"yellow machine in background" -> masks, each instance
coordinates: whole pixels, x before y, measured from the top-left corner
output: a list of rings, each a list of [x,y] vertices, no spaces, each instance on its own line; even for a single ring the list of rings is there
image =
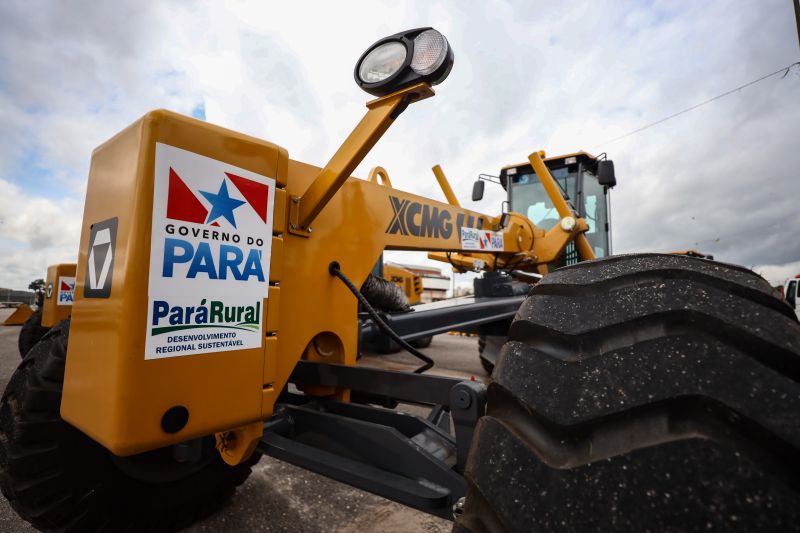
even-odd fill
[[[596,257],[609,257],[612,253],[609,190],[617,184],[613,162],[605,158],[605,154],[596,157],[585,151],[548,157],[503,167],[498,176],[480,175],[473,188],[472,200],[482,200],[486,182],[498,184],[505,190],[507,210],[528,220],[541,232],[562,224],[572,225],[571,213],[586,221],[587,228],[580,241],[569,242],[558,255],[546,262],[537,264],[538,277],[517,268],[529,259],[521,253],[516,261],[497,266],[495,255],[481,251],[450,253],[437,252],[429,254],[429,258],[451,264],[455,272],[475,269],[506,270],[516,279],[512,282],[491,272],[473,283],[475,295],[508,294],[527,294],[530,284],[537,283],[543,275],[558,268]],[[487,373],[492,373],[506,340],[513,316],[504,320],[482,325],[471,332],[479,334],[478,353],[480,362]],[[578,245],[583,246],[583,254],[578,253]],[[544,173],[552,175],[551,181]]]
[[[569,228],[578,223],[575,217],[579,217],[586,224],[581,230],[581,236],[562,247],[559,242],[555,250],[548,250],[547,256],[536,256],[537,270],[540,275],[558,267],[576,263],[580,258],[589,259],[611,256],[611,245],[608,191],[617,184],[612,161],[582,151],[564,155],[545,157],[543,152],[531,155],[529,161],[503,167],[498,177],[481,175],[474,185],[472,199],[477,202],[483,198],[485,181],[499,184],[506,192],[508,211],[505,215],[509,220],[522,218],[529,221],[541,235],[559,225]],[[477,249],[469,253],[430,253],[428,258],[450,263],[457,269],[473,270],[507,268],[519,271],[522,264],[531,262],[531,258],[521,255],[509,262],[501,262],[495,254]]]
[[[422,277],[407,269],[395,264],[389,263],[383,263],[383,273],[384,279],[392,282],[402,289],[407,298],[410,305],[415,305],[421,303],[421,295],[424,290],[422,281]]]
[[[28,313],[23,322],[19,335],[18,344],[20,354],[23,358],[27,353],[50,329],[70,316],[74,297],[76,264],[58,264],[48,267],[46,278],[45,292],[40,308],[33,312]]]
[[[50,329],[71,315],[74,294],[77,264],[57,264],[48,267],[46,281],[45,298],[42,307],[42,316],[41,325]]]
[[[25,304],[21,304],[16,307],[14,312],[12,313],[4,320],[3,325],[9,326],[14,325],[21,325],[25,323],[34,313],[33,309],[29,305]]]

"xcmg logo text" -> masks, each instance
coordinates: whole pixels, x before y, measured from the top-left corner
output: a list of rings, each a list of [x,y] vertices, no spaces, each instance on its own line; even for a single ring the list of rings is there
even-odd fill
[[[390,203],[393,210],[393,217],[386,231],[389,234],[410,235],[416,237],[427,237],[447,239],[451,237],[454,228],[471,227],[482,228],[483,219],[460,212],[456,215],[454,225],[452,214],[446,209],[406,199],[401,199],[393,196],[389,196]]]

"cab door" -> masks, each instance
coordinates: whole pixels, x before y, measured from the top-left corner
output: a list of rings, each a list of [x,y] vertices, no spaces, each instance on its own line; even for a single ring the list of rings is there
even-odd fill
[[[784,292],[786,301],[790,304],[795,311],[796,315],[800,316],[800,297],[798,297],[798,280],[790,280],[787,284]]]

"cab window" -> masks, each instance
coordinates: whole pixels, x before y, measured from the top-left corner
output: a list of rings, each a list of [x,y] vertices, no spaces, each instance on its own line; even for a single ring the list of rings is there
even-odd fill
[[[511,188],[511,210],[523,214],[532,221],[537,227],[547,230],[559,223],[560,218],[537,175],[532,172],[525,172],[510,176]],[[567,196],[568,202],[573,203],[577,192],[577,171],[570,172],[568,166],[549,170],[561,189]]]
[[[595,175],[589,171],[584,171],[583,188],[584,217],[590,229],[585,234],[597,257],[604,257],[608,255],[608,236],[606,230],[606,226],[608,221],[607,216],[606,199],[604,189],[599,183]]]

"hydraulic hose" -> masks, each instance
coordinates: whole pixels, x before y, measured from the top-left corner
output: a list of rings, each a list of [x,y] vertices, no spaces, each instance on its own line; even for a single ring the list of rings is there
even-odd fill
[[[360,291],[342,272],[340,265],[336,260],[329,264],[329,274],[340,279],[345,285],[356,297],[378,327],[401,347],[412,355],[424,362],[424,364],[412,372],[415,373],[422,373],[428,370],[434,366],[434,361],[412,346],[401,337],[382,319],[380,315],[375,309],[367,300]]]

